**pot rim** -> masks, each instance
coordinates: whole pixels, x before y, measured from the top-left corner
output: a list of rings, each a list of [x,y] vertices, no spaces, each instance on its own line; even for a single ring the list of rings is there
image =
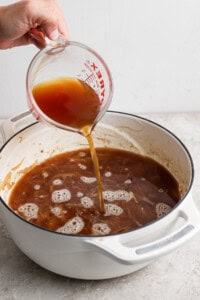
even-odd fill
[[[5,202],[0,195],[0,203],[2,203],[6,209],[8,209],[14,216],[18,218],[22,221],[36,228],[47,232],[53,234],[59,235],[65,237],[77,238],[83,240],[86,238],[88,239],[103,238],[110,238],[118,236],[123,236],[135,232],[139,232],[156,223],[160,223],[170,215],[172,215],[183,202],[189,193],[193,184],[194,178],[194,165],[192,157],[189,151],[183,142],[172,132],[168,129],[161,125],[145,117],[143,117],[129,113],[119,111],[109,110],[105,114],[116,114],[128,116],[133,117],[137,119],[142,120],[148,123],[152,124],[161,129],[172,136],[182,147],[186,152],[190,162],[191,170],[191,176],[186,193],[178,202],[168,214],[152,221],[140,227],[120,233],[101,235],[90,236],[86,235],[77,235],[69,234],[53,231],[30,222],[14,212]],[[36,121],[20,130],[13,135],[4,143],[0,149],[0,154],[9,142],[16,136],[20,133],[29,128],[39,123],[40,122]]]

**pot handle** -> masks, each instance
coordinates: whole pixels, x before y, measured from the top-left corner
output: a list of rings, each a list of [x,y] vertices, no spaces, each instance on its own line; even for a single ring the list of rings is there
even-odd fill
[[[30,111],[26,111],[9,119],[4,120],[0,125],[0,133],[1,139],[3,144],[10,138],[15,134],[24,128],[36,122],[36,119],[35,119]]]
[[[129,247],[122,244],[119,237],[100,237],[92,239],[88,239],[86,242],[91,245],[92,245],[99,251],[115,260],[119,262],[127,265],[131,265],[137,263],[144,263],[150,261],[159,256],[164,255],[174,250],[185,242],[195,234],[200,228],[200,213],[193,201],[188,201],[189,203],[182,208],[177,215],[185,220],[184,224],[178,229],[162,238],[150,243],[133,247]]]

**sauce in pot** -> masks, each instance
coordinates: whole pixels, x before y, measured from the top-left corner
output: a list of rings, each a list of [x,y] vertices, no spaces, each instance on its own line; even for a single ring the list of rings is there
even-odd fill
[[[94,173],[93,164],[89,149],[84,149],[65,153],[52,157],[35,167],[21,178],[14,188],[11,194],[9,205],[15,212],[30,222],[38,225],[47,229],[67,234],[82,235],[102,235],[126,232],[145,225],[169,213],[180,199],[178,183],[169,171],[152,159],[130,152],[122,150],[105,148],[97,148],[103,193],[104,207],[105,211],[103,213],[99,211],[99,201],[96,177]]]

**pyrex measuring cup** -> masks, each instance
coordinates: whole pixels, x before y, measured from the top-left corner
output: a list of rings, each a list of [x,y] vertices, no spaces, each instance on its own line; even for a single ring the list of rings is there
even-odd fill
[[[59,123],[46,115],[37,104],[34,98],[32,91],[34,86],[40,83],[62,77],[73,78],[80,80],[86,83],[95,91],[98,96],[100,108],[98,114],[91,127],[91,131],[109,107],[112,98],[113,90],[113,85],[110,71],[102,58],[92,49],[80,43],[71,41],[66,41],[59,37],[58,41],[48,43],[45,48],[35,55],[28,69],[26,83],[28,103],[31,111],[38,121],[41,121],[60,128],[72,131],[79,132],[79,129]],[[81,111],[80,113],[80,119],[81,117]]]

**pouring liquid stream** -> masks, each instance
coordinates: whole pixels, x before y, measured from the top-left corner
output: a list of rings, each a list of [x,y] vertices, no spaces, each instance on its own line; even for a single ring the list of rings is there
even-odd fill
[[[102,184],[100,172],[99,163],[97,155],[94,144],[93,139],[91,133],[88,134],[88,128],[84,128],[83,133],[86,138],[87,138],[89,146],[90,146],[90,150],[91,156],[93,162],[94,168],[95,176],[97,180],[98,191],[99,207],[101,213],[104,213],[105,211],[104,206],[104,202],[102,192]]]
[[[94,168],[94,171],[97,182],[99,206],[100,213],[104,213],[104,202],[102,192],[102,185],[100,172],[98,159],[95,148],[91,132],[95,123],[95,121],[100,111],[100,103],[99,98],[95,91],[90,86],[84,82],[74,78],[63,77],[43,82],[34,86],[32,92],[36,103],[42,112],[55,122],[66,126],[66,129],[80,133],[87,139],[90,149],[91,156]]]

